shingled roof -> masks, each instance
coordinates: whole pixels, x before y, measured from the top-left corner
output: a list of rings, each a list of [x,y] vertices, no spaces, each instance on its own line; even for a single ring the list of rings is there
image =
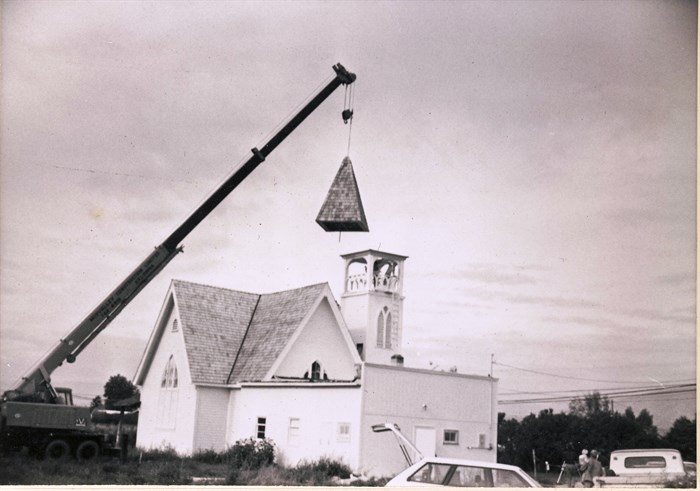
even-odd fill
[[[327,284],[318,284],[281,292],[261,295],[175,280],[172,289],[179,314],[193,383],[205,383],[220,384],[262,380],[270,369]]]
[[[326,231],[359,231],[368,232],[369,230],[351,161],[349,157],[345,157],[316,219],[317,223]]]

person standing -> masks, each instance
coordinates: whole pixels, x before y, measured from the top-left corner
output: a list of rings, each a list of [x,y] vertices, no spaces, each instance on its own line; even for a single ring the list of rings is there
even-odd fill
[[[584,448],[578,458],[579,468],[583,467],[584,465],[588,463],[589,458],[588,455],[588,450]]]
[[[590,488],[594,487],[594,478],[599,477],[604,475],[603,469],[598,459],[599,454],[597,450],[591,450],[587,463],[581,468],[582,476],[582,483],[585,488]]]

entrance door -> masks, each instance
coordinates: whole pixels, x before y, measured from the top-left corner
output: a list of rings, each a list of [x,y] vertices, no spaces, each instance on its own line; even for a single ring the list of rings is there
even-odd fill
[[[415,427],[415,437],[414,439],[415,445],[422,454],[426,457],[432,457],[436,456],[436,432],[435,428],[427,427]]]

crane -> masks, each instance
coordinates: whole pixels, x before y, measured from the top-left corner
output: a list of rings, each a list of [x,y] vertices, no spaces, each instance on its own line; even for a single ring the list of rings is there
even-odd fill
[[[72,363],[77,357],[166,266],[183,248],[181,243],[224,199],[264,161],[276,147],[300,125],[307,117],[341,85],[351,85],[356,79],[356,75],[348,71],[339,63],[333,67],[335,76],[323,87],[280,129],[261,148],[252,148],[250,157],[210,195],[159,245],[73,329],[64,337],[60,339],[50,351],[33,365],[27,373],[3,394],[0,411],[2,417],[0,438],[26,440],[27,432],[32,433],[32,441],[39,441],[38,445],[47,445],[45,434],[58,431],[78,430],[82,434],[86,433],[88,425],[84,414],[76,415],[72,412],[63,411],[65,417],[46,417],[45,413],[55,408],[56,415],[61,411],[60,406],[72,405],[72,394],[69,389],[58,390],[51,385],[51,374],[65,362]],[[80,438],[64,437],[75,441],[78,446]]]

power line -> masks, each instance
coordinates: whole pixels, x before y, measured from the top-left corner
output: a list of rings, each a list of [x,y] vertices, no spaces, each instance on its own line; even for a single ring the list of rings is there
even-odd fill
[[[614,383],[648,383],[648,380],[641,381],[637,380],[616,381],[610,380],[592,379],[580,377],[567,376],[563,375],[540,371],[522,368],[494,361],[493,364],[525,372],[548,376],[565,379],[585,381],[593,382]]]
[[[516,391],[502,390],[502,389],[498,392],[503,395],[525,395],[550,394],[580,393],[583,389],[564,389],[545,391]],[[613,390],[636,389],[638,390],[659,388],[659,385],[648,385],[644,386],[616,387],[607,387],[590,389],[591,392],[599,392],[607,390]],[[691,379],[686,379],[684,380],[667,382],[665,386],[670,387],[675,386],[682,383],[691,381]]]
[[[683,384],[674,387],[636,390],[601,393],[601,395],[606,397],[629,398],[634,398],[661,395],[669,395],[694,392],[696,391],[696,384]],[[562,402],[566,402],[571,400],[571,396],[555,396],[551,397],[547,397],[523,399],[513,399],[499,400],[497,404],[501,405],[531,403]]]

